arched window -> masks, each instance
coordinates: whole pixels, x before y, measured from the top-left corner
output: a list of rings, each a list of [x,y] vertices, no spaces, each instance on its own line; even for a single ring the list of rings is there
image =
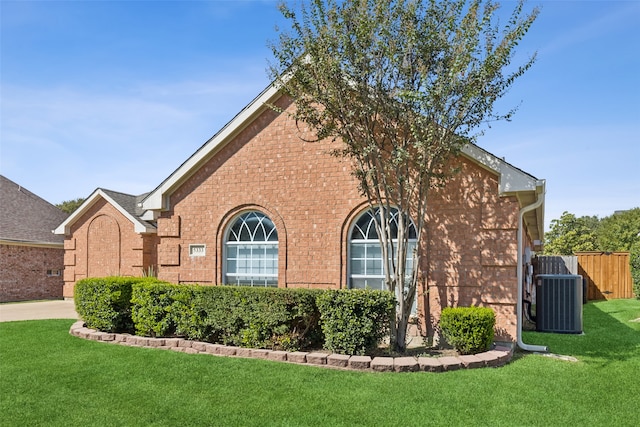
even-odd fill
[[[382,257],[382,251],[375,224],[375,217],[380,218],[380,208],[367,210],[357,218],[350,233],[349,250],[349,287],[360,289],[366,288],[380,290],[386,289],[384,282],[384,265]],[[408,232],[409,236],[406,267],[407,275],[411,275],[413,267],[413,250],[416,246],[417,236],[415,226],[411,220]],[[398,229],[397,220],[399,213],[397,209],[391,208],[391,231],[394,247],[397,247],[397,237]]]
[[[266,215],[256,211],[250,211],[242,214],[233,221],[228,231],[225,246],[225,283],[231,285],[262,286],[277,286],[278,278],[278,235],[274,224]]]

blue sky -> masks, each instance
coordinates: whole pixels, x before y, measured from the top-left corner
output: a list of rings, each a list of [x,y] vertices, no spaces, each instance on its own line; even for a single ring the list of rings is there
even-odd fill
[[[88,196],[97,186],[136,195],[152,190],[269,84],[266,71],[270,51],[266,42],[276,40],[275,26],[286,27],[273,1],[22,1],[0,0],[0,173],[52,203]],[[537,51],[538,61],[500,102],[503,111],[519,104],[519,110],[511,122],[494,123],[478,141],[479,145],[523,170],[547,182],[546,224],[566,211],[576,214],[605,216],[640,204],[640,1],[529,1],[526,7],[541,6],[541,14],[520,47],[515,62]],[[516,3],[505,1],[502,8],[510,10]]]

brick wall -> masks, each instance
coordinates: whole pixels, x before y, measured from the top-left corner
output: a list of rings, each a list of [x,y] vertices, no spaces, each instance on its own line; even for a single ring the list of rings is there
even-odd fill
[[[156,235],[137,234],[134,230],[134,225],[113,206],[101,198],[81,217],[71,226],[71,235],[65,236],[64,273],[64,298],[73,297],[73,288],[77,280],[88,277],[100,277],[112,275],[131,276],[140,276],[151,267],[155,268],[156,262]]]
[[[498,178],[477,165],[467,161],[462,164],[461,172],[451,180],[443,190],[432,193],[429,210],[428,223],[426,278],[427,300],[426,326],[430,336],[437,334],[436,326],[442,307],[479,305],[492,308],[496,314],[496,338],[515,341],[516,329],[517,274],[517,251],[518,203],[514,197],[499,197],[498,192]]]
[[[161,277],[170,280],[216,284],[222,281],[221,251],[226,227],[236,215],[248,209],[257,209],[268,215],[277,227],[279,239],[279,266],[279,282],[282,286],[327,287],[336,288],[344,286],[346,278],[340,273],[346,256],[342,239],[347,219],[355,209],[363,205],[347,164],[329,155],[331,144],[302,142],[294,122],[286,116],[268,110],[205,164],[171,196],[171,211],[163,213],[157,224],[161,241],[158,251]],[[189,257],[188,244],[207,244],[207,257]]]
[[[62,299],[63,279],[62,275],[63,265],[63,249],[20,245],[2,245],[0,247],[0,263],[2,267],[0,275],[0,302],[48,299]],[[48,270],[54,275],[47,275]]]
[[[365,207],[347,162],[331,156],[328,151],[336,146],[327,142],[308,143],[300,139],[301,132],[287,115],[267,111],[220,150],[171,195],[170,211],[164,212],[158,222],[158,256],[160,278],[174,282],[210,284],[220,284],[223,278],[222,253],[226,229],[237,214],[249,209],[259,210],[269,216],[276,226],[279,238],[279,287],[343,288],[347,286],[347,251],[348,231],[352,221]],[[497,337],[503,339],[515,339],[517,200],[499,197],[497,176],[469,161],[460,159],[461,172],[441,191],[433,192],[423,244],[427,252],[420,265],[423,277],[419,297],[424,329],[434,335],[441,308],[448,305],[484,305],[495,309],[498,318]],[[189,244],[206,244],[206,257],[189,257]],[[292,108],[285,101],[279,100],[281,108]]]

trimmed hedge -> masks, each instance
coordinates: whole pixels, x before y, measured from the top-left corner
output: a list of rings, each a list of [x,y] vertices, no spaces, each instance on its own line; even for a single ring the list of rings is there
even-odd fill
[[[203,289],[195,298],[194,309],[203,315],[202,321],[204,329],[202,335],[208,341],[243,347],[278,349],[292,351],[317,346],[322,343],[321,330],[319,326],[320,317],[316,304],[316,298],[322,291],[302,289],[260,288],[226,286],[217,286]]]
[[[157,282],[156,278],[124,277],[105,277],[103,278],[88,278],[79,280],[76,284],[74,290],[74,299],[76,311],[89,327],[107,332],[133,332],[133,323],[131,317],[131,303],[132,285],[136,283],[148,283]]]
[[[470,354],[476,354],[490,349],[493,342],[495,321],[495,314],[490,308],[482,307],[447,307],[442,310],[439,325],[443,336],[447,342],[463,355]]]
[[[245,347],[292,350],[318,345],[321,341],[321,332],[318,324],[319,316],[314,300],[319,291],[300,289],[257,288],[225,286],[178,285],[162,283],[134,285],[132,299],[132,316],[137,334],[148,336],[182,336],[189,339]]]
[[[108,332],[134,332],[139,335],[158,337],[183,337],[194,340],[244,347],[274,349],[291,351],[321,347],[342,354],[363,354],[376,348],[387,332],[395,307],[395,299],[390,292],[365,290],[325,290],[186,285],[176,285],[150,278],[109,277],[81,280],[76,285],[76,309],[89,327]]]
[[[317,303],[320,310],[322,330],[325,337],[325,343],[324,348],[340,354],[363,355],[375,350],[389,330],[389,326],[395,309],[395,296],[389,291],[360,290],[350,289],[352,290],[329,290],[320,294],[317,299]]]
[[[156,283],[138,283],[133,285],[131,298],[132,308],[132,318],[136,334],[141,336],[162,337],[183,335],[182,330],[186,328],[185,319],[189,319],[190,309],[193,299],[193,295],[196,290],[194,286],[178,285],[162,282]]]

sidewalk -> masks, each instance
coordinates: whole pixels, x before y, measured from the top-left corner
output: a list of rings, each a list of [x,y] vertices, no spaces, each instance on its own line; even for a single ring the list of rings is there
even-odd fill
[[[51,300],[53,301],[29,302],[24,302],[6,303],[0,304],[0,322],[24,320],[57,319],[78,319],[78,315],[75,311],[74,302],[71,300]]]

